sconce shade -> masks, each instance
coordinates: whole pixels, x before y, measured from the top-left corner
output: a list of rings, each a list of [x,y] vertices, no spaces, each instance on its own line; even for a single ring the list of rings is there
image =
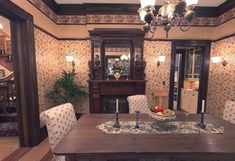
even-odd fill
[[[70,63],[74,61],[74,60],[73,56],[69,55],[67,55],[66,57],[65,55],[66,61]]]
[[[169,19],[173,18],[174,10],[173,6],[170,4],[169,4],[162,6],[159,10],[159,14],[163,17],[160,17],[164,20],[165,19]]]
[[[196,5],[198,2],[198,0],[185,0],[187,5],[187,6]]]
[[[141,21],[144,22],[145,21],[145,17],[147,13],[146,11],[140,8],[139,14],[140,16]]]
[[[157,0],[140,0],[141,6],[142,9],[148,6],[155,6],[155,1]]]
[[[164,56],[159,56],[159,62],[161,63],[165,62],[166,57]]]
[[[212,63],[216,64],[221,62],[221,57],[219,56],[213,56],[215,57],[211,57],[211,59]]]

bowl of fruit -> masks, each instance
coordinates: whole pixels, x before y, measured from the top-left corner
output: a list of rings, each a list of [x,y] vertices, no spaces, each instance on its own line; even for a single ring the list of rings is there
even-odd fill
[[[175,112],[167,108],[165,108],[162,106],[157,106],[155,107],[150,109],[151,113],[150,111],[150,116],[156,120],[157,121],[170,121],[175,119],[176,117]]]

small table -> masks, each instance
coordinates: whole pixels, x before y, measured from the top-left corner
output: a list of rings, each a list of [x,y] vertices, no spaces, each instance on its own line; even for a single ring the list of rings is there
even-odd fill
[[[234,161],[235,155],[235,125],[232,124],[212,115],[205,115],[205,122],[214,124],[220,126],[224,126],[224,134],[165,134],[161,135],[145,134],[106,134],[96,128],[96,126],[107,121],[114,120],[115,118],[114,114],[84,114],[79,120],[74,128],[61,141],[54,150],[55,155],[62,155],[66,156],[66,159],[70,161],[75,161],[81,159],[126,159],[129,161],[133,159],[150,158],[171,158],[171,161],[179,160],[192,161],[194,160],[199,161],[210,161],[214,160],[229,161]],[[120,114],[120,121],[126,121],[135,120],[135,115],[125,114]],[[199,121],[199,115],[192,114],[187,117],[188,121]],[[177,114],[176,121],[185,121],[186,118],[184,114]],[[141,114],[141,121],[148,121],[153,120],[146,114]]]

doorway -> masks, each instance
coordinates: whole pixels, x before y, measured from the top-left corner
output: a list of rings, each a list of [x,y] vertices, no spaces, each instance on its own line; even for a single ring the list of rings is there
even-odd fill
[[[206,100],[207,96],[207,86],[209,70],[210,45],[210,41],[173,41],[172,46],[172,60],[171,65],[170,88],[170,92],[169,105],[174,109],[184,111],[190,113],[196,113],[201,112],[202,100]]]
[[[28,147],[37,145],[41,142],[40,131],[39,111],[38,102],[37,86],[36,65],[35,55],[34,30],[33,17],[25,11],[17,6],[13,2],[4,0],[0,0],[0,14],[10,20],[11,32],[12,52],[13,68],[14,72],[15,88],[15,93],[16,101],[17,115],[19,142],[21,147]]]
[[[15,83],[13,65],[12,55],[11,34],[10,20],[0,15],[0,137],[3,137],[18,136],[18,126],[17,117],[16,98],[17,100],[16,94]]]

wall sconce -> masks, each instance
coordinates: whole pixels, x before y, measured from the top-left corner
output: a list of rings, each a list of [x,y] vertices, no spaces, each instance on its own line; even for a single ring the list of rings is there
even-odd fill
[[[159,58],[157,64],[158,67],[163,63],[165,62],[166,56],[159,56]]]
[[[221,61],[222,60],[220,56],[213,56],[215,57],[211,57],[211,59],[212,63],[216,64],[221,63],[224,67],[229,63],[225,60]]]
[[[67,62],[72,65],[73,70],[74,70],[75,64],[75,62],[73,56],[69,55],[65,56]]]

